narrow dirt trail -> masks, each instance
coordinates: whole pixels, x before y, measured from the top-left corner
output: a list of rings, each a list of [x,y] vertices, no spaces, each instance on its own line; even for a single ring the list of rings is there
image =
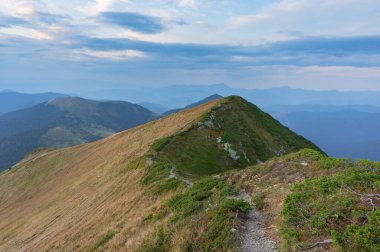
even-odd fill
[[[246,216],[243,220],[243,224],[239,231],[238,250],[240,252],[273,252],[278,251],[276,242],[272,241],[267,235],[265,229],[265,224],[263,219],[259,211],[255,207]],[[239,197],[249,202],[251,201],[249,196],[244,193]]]
[[[247,218],[244,223],[244,225],[240,233],[239,246],[238,251],[243,252],[271,252],[278,251],[276,243],[267,236],[265,231],[265,227],[260,214],[257,209],[253,209],[247,216]]]
[[[182,178],[180,178],[186,185],[188,188],[192,188],[193,187],[193,183],[186,179]],[[172,167],[170,170],[169,178],[178,178],[174,171],[175,171],[175,167]]]

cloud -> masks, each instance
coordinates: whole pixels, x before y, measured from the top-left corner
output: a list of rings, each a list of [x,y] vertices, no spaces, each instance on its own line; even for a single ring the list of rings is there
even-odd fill
[[[10,16],[6,16],[0,15],[0,27],[8,27],[15,26],[24,25],[28,23],[27,21],[21,18]]]
[[[32,21],[39,22],[50,25],[53,24],[58,24],[68,20],[69,20],[73,19],[67,15],[63,15],[50,13],[46,12],[35,12],[30,18]]]
[[[88,89],[94,85],[112,87],[118,86],[122,88],[129,83],[140,83],[144,85],[155,85],[215,83],[227,83],[244,87],[259,87],[264,88],[282,85],[318,89],[379,89],[378,82],[380,78],[380,50],[374,46],[380,43],[380,37],[318,38],[307,38],[283,42],[271,43],[258,46],[212,45],[202,44],[156,43],[134,40],[107,38],[82,37],[69,37],[70,43],[59,43],[55,41],[43,41],[20,38],[13,38],[4,48],[0,48],[1,55],[0,66],[8,66],[8,70],[2,75],[3,79],[21,83],[39,82],[46,86],[56,82],[54,87],[69,90],[77,88]]]
[[[93,0],[88,3],[84,5],[81,5],[77,8],[86,16],[95,16],[102,12],[106,11],[114,4],[115,0]]]
[[[77,52],[80,54],[82,54],[102,59],[104,59],[116,61],[122,61],[134,59],[139,58],[145,58],[146,56],[143,52],[135,50],[122,50],[104,51],[84,50],[80,51]]]
[[[380,33],[380,27],[372,25],[376,23],[380,22],[380,16],[373,13],[380,11],[380,5],[378,1],[374,0],[364,0],[360,1],[352,0],[321,0],[317,1],[297,0],[281,0],[274,2],[269,2],[260,9],[252,13],[244,15],[234,15],[227,20],[226,26],[230,33],[241,33],[242,31],[251,30],[250,38],[271,40],[275,40],[279,37],[290,38],[294,38],[300,36],[362,36]]]
[[[144,15],[136,13],[126,12],[104,12],[100,14],[103,21],[112,24],[117,25],[121,27],[129,29],[133,31],[142,33],[147,34],[154,34],[159,33],[165,30],[165,26],[163,24],[161,19],[156,17]]]
[[[33,39],[40,40],[52,40],[57,35],[61,35],[61,32],[68,23],[71,19],[69,16],[44,12],[37,12],[35,11],[21,17],[13,16],[8,16],[0,15],[0,35],[17,36]]]
[[[226,65],[230,66],[233,65],[237,67],[253,65],[299,65],[303,66],[318,65],[341,65],[364,66],[380,66],[380,50],[380,36],[374,36],[372,37],[323,38],[317,37],[313,37],[295,40],[281,42],[269,43],[257,46],[214,45],[200,44],[172,43],[157,43],[127,39],[80,37],[74,37],[72,47],[89,49],[97,51],[128,50],[134,50],[141,51],[156,57],[156,59],[163,59],[167,62],[171,60],[174,64],[181,65],[181,61],[186,65],[190,61],[196,63],[201,67],[205,64]]]
[[[37,5],[39,1],[18,0],[3,0],[1,1],[0,2],[0,7],[1,11],[8,14],[8,15],[20,17],[31,14],[32,13],[36,10],[37,6],[35,5]]]
[[[40,40],[52,40],[54,39],[53,35],[50,34],[46,32],[36,29],[25,27],[18,26],[16,27],[9,27],[1,28],[0,26],[0,34],[4,33],[12,37],[23,37],[31,39]]]
[[[198,7],[198,3],[197,0],[180,0],[179,3],[179,5],[185,7],[189,7],[195,9]]]

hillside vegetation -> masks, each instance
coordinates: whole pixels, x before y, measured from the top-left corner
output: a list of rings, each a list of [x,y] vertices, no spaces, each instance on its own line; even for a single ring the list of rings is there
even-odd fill
[[[234,251],[239,249],[237,242],[245,224],[245,217],[253,207],[260,209],[269,236],[278,243],[281,249],[295,251],[315,245],[317,249],[335,251],[339,248],[349,251],[376,251],[378,242],[378,218],[379,164],[369,162],[352,162],[345,160],[328,158],[312,143],[293,133],[253,105],[238,97],[231,97],[211,102],[94,142],[60,150],[41,150],[31,154],[15,168],[0,175],[0,251]],[[335,243],[318,244],[319,241],[331,240]],[[243,194],[252,199],[253,205],[245,198]],[[334,202],[339,204],[324,204]]]
[[[267,223],[269,233],[280,241],[284,250],[289,251],[299,251],[313,248],[319,251],[380,251],[380,221],[379,217],[380,195],[380,163],[363,160],[355,162],[346,159],[330,158],[316,151],[306,149],[299,152],[293,153],[281,158],[275,158],[263,164],[257,165],[235,173],[229,179],[230,183],[247,192],[254,198],[264,196],[261,200],[260,204]]]
[[[196,177],[218,173],[235,168],[243,168],[247,166],[263,162],[275,156],[279,156],[305,148],[312,148],[320,151],[320,149],[312,143],[302,137],[297,135],[282,125],[277,121],[254,105],[237,96],[233,96],[222,100],[219,105],[214,107],[205,114],[201,120],[185,131],[165,139],[160,140],[153,146],[159,153],[159,157],[174,166],[179,174],[189,177]]]

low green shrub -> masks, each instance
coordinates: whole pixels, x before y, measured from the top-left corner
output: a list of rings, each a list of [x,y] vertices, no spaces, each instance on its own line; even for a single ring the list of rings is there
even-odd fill
[[[221,206],[221,209],[225,211],[225,210],[235,212],[240,211],[238,212],[243,213],[248,214],[251,209],[251,208],[250,204],[246,201],[242,199],[228,199],[224,201]]]
[[[334,158],[326,157],[328,158],[321,159],[319,163],[319,168],[324,169],[341,169],[345,168],[352,167],[353,163],[351,160],[343,158]]]
[[[282,233],[291,248],[295,249],[297,246],[304,247],[312,241],[315,241],[319,237],[324,238],[329,236],[334,238],[335,242],[345,251],[379,251],[379,234],[380,226],[379,211],[372,212],[372,206],[366,198],[365,194],[379,193],[378,185],[380,181],[380,173],[369,164],[368,162],[365,167],[361,165],[348,164],[347,168],[343,169],[338,169],[334,175],[327,177],[318,177],[307,179],[302,183],[294,185],[291,194],[286,197],[282,214],[283,220]],[[327,164],[337,164],[341,165],[347,162],[340,159],[333,160],[329,158]]]
[[[256,208],[259,210],[262,210],[264,207],[266,195],[265,193],[259,193],[259,194],[255,196],[253,200]]]

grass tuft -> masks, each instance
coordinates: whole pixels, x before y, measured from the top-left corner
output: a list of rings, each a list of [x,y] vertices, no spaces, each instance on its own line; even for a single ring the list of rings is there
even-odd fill
[[[116,232],[110,231],[109,231],[96,242],[88,251],[88,252],[92,251],[96,251],[101,248],[105,245],[114,237],[115,233]]]
[[[259,210],[262,210],[264,207],[265,203],[266,193],[259,193],[259,194],[255,196],[253,200],[256,208]]]

